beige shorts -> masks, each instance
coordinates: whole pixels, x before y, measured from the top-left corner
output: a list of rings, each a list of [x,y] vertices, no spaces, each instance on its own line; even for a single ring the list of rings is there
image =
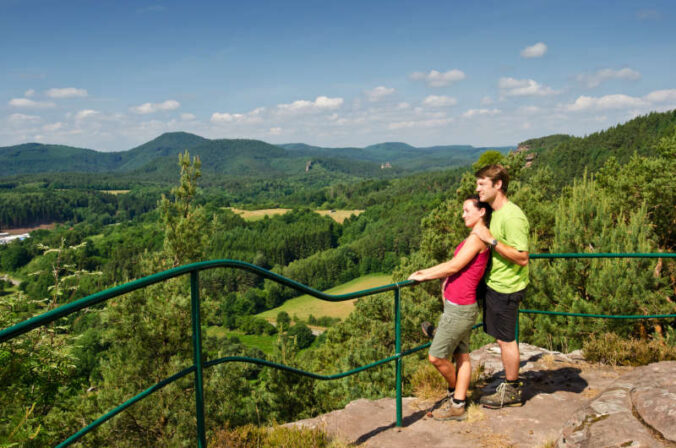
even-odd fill
[[[469,305],[455,305],[444,299],[444,311],[438,322],[436,332],[429,350],[429,354],[437,358],[448,359],[454,354],[469,353],[470,349],[470,334],[472,326],[475,324],[478,313],[478,306],[476,303]]]

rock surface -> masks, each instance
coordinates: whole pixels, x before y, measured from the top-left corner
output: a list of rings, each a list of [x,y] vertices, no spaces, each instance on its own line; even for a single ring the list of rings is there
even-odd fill
[[[565,426],[557,443],[558,447],[566,448],[581,447],[613,447],[617,446],[640,447],[676,447],[676,360],[639,367],[621,377],[597,397],[577,412]]]
[[[427,448],[442,447],[539,447],[552,446],[557,440],[561,443],[562,428],[578,428],[569,422],[578,410],[589,408],[602,391],[617,386],[616,380],[633,369],[588,364],[579,353],[563,354],[521,343],[520,347],[521,357],[521,375],[525,380],[524,396],[527,401],[523,407],[489,410],[474,405],[470,407],[467,420],[462,422],[440,422],[427,417],[428,413],[440,405],[440,401],[422,401],[415,398],[403,398],[403,428],[395,427],[395,400],[388,398],[373,401],[364,399],[354,401],[344,408],[314,418],[288,424],[298,426],[322,428],[330,434],[346,442],[365,447],[405,447],[418,446]],[[672,385],[663,382],[674,381],[676,370],[667,375],[662,364],[676,363],[662,363],[645,367],[649,369],[657,368],[651,375],[653,387],[630,389],[624,396],[608,394],[608,403],[597,405],[608,411],[626,405],[624,399],[633,400],[641,418],[664,434],[664,443],[658,439],[659,444],[638,446],[671,446],[667,439],[674,430],[673,418],[676,414],[676,402]],[[503,374],[499,349],[496,344],[491,344],[471,353],[473,367],[482,366],[486,386],[482,393],[490,393],[501,380]],[[622,446],[590,443],[586,445],[560,445],[565,446]],[[648,377],[648,372],[637,369],[637,378]],[[649,408],[667,416],[660,419]],[[591,425],[594,429],[606,420],[600,420]],[[651,429],[644,425],[644,429],[652,438]],[[664,405],[668,411],[660,411]]]

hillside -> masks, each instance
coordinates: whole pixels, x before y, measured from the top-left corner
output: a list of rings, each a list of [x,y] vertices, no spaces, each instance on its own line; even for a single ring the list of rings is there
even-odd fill
[[[340,174],[359,177],[391,177],[402,173],[445,168],[469,164],[486,149],[469,146],[442,146],[430,148],[416,148],[403,143],[383,143],[363,148],[324,148],[301,144],[273,145],[262,141],[245,139],[218,139],[212,140],[184,132],[165,133],[144,144],[126,151],[107,153],[81,148],[33,143],[0,148],[0,178],[27,174],[72,173],[111,173],[131,179],[162,181],[173,178],[177,154],[185,150],[202,158],[204,178],[228,176],[263,178],[303,175],[307,171],[320,169],[329,174]],[[510,147],[500,147],[500,151],[507,152]],[[389,163],[388,169],[383,169],[383,164]]]
[[[610,156],[614,157],[622,164],[626,163],[634,153],[644,156],[656,156],[655,150],[657,141],[666,135],[671,133],[676,125],[676,110],[660,113],[655,112],[635,118],[627,122],[584,137],[576,137],[565,135],[555,135],[539,138],[530,139],[520,143],[519,147],[528,147],[538,155],[533,162],[533,167],[549,166],[554,173],[559,185],[568,184],[575,178],[580,178],[586,169],[590,174],[596,172]]]

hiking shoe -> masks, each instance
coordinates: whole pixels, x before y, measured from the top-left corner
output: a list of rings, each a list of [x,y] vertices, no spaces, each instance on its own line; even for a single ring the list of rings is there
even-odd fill
[[[436,330],[434,326],[434,325],[427,321],[423,321],[425,322],[422,322],[421,327],[423,333],[427,338],[432,339],[434,336]]]
[[[433,412],[432,416],[435,420],[440,421],[456,420],[458,421],[467,419],[467,413],[466,413],[464,404],[459,406],[454,405],[452,399],[448,399],[442,408]]]
[[[501,383],[493,394],[481,397],[480,402],[485,408],[497,409],[508,406],[523,406],[522,393],[523,382],[519,381],[516,385],[505,382]]]

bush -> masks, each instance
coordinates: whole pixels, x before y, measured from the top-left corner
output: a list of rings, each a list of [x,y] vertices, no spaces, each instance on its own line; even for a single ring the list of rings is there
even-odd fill
[[[259,427],[249,424],[232,429],[222,429],[217,431],[209,442],[209,446],[217,448],[225,447],[234,448],[247,448],[253,446],[263,448],[275,448],[279,447],[298,448],[312,447],[313,448],[337,448],[342,446],[336,442],[332,442],[326,433],[318,429],[300,429],[277,426],[272,428]]]
[[[612,365],[633,366],[645,365],[654,362],[670,360],[676,360],[676,351],[674,346],[663,339],[653,339],[649,341],[638,339],[624,339],[613,333],[606,333],[599,337],[592,335],[583,345],[583,350],[585,357],[588,361],[594,361]]]
[[[312,343],[314,341],[315,337],[309,327],[302,323],[297,323],[288,330],[288,335],[291,337],[295,337],[296,345],[299,349],[303,349],[309,347]]]

